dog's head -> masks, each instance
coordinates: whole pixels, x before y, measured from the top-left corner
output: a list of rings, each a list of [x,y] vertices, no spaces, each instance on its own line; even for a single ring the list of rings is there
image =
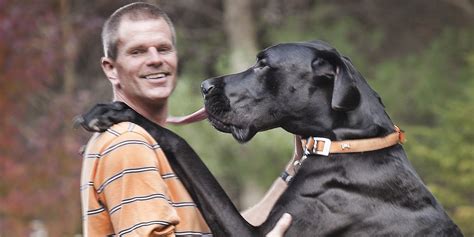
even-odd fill
[[[243,72],[209,79],[203,82],[201,86],[209,119],[215,128],[221,131],[231,133],[238,141],[243,142],[250,140],[257,132],[277,127],[282,127],[291,132],[305,135],[293,130],[297,127],[301,128],[309,124],[321,126],[321,131],[312,132],[324,132],[324,127],[329,130],[334,120],[335,114],[354,110],[360,104],[360,93],[356,85],[357,73],[347,58],[341,56],[332,46],[320,41],[311,42],[279,44],[268,48],[258,53],[256,64]]]

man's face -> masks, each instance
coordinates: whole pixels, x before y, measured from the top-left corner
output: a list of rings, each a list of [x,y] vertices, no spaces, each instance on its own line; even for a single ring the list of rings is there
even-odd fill
[[[116,98],[138,104],[148,104],[153,103],[160,104],[166,101],[173,91],[176,85],[177,73],[177,53],[172,41],[172,33],[166,21],[162,19],[154,19],[133,21],[124,18],[121,22],[118,32],[117,57],[115,61],[111,61],[113,75],[116,75],[116,80],[111,80],[114,85],[115,89]]]

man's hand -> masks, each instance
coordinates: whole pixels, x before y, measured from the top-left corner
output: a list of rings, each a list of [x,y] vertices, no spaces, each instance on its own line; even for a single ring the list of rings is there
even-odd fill
[[[294,158],[300,159],[303,155],[303,149],[301,141],[302,138],[300,136],[296,135],[294,135]]]
[[[299,165],[296,165],[296,163],[300,162],[303,155],[303,148],[301,142],[301,137],[297,135],[294,135],[294,153],[292,158],[287,165],[285,170],[289,175],[294,176]]]
[[[292,218],[290,214],[286,213],[285,214],[284,213],[278,222],[277,222],[275,226],[266,236],[267,237],[283,237],[284,235],[284,234],[291,224]]]

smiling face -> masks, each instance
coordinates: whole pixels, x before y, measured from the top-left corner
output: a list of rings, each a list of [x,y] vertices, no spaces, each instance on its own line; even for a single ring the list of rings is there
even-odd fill
[[[117,58],[114,60],[107,58],[102,58],[102,66],[108,78],[114,86],[115,99],[137,105],[144,105],[163,104],[171,94],[176,86],[177,72],[177,53],[172,38],[172,32],[166,21],[162,19],[132,20],[125,18],[121,21],[118,31]]]

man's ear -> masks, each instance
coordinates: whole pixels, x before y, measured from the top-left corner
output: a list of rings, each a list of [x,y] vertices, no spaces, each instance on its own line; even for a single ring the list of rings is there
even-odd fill
[[[120,81],[118,80],[117,69],[116,69],[114,60],[110,58],[106,57],[102,57],[101,60],[101,66],[105,74],[108,79],[112,84],[115,87],[120,87]]]

